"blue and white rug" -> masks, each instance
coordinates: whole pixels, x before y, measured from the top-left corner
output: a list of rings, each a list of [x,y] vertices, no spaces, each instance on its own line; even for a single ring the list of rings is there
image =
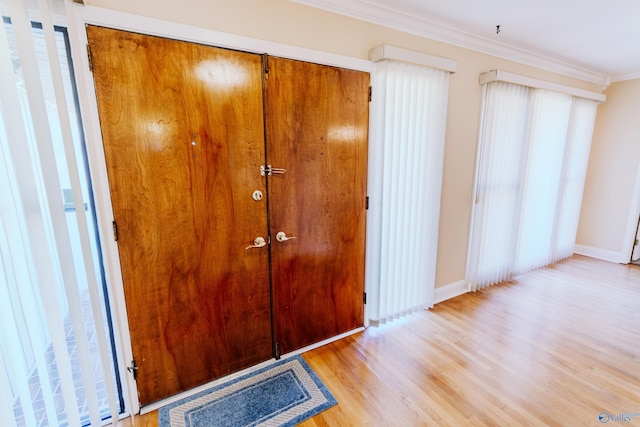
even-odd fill
[[[230,427],[251,426],[293,426],[321,412],[338,402],[301,356],[294,356],[231,381],[214,387],[159,409],[159,427],[203,427],[226,426]]]

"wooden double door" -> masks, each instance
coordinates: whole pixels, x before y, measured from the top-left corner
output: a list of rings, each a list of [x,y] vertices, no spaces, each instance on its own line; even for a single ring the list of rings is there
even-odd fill
[[[120,259],[140,404],[148,404],[233,372],[363,325],[364,259],[369,74],[362,72],[224,49],[93,26],[87,27]]]

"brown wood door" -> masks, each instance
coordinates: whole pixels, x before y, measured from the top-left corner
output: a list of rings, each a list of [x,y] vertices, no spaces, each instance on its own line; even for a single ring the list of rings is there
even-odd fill
[[[260,165],[264,164],[264,139],[261,56],[171,40],[90,26],[87,30],[93,59],[93,68],[112,203],[119,236],[118,245],[133,352],[138,368],[137,385],[141,404],[147,404],[268,359],[272,357],[271,313],[267,247],[246,249],[258,235],[267,238],[266,200],[254,201],[251,194],[257,190],[266,193],[265,180],[259,173]]]
[[[269,57],[266,87],[267,159],[273,167],[286,169],[286,173],[269,177],[270,230],[271,240],[275,339],[283,354],[362,326],[364,305],[365,220],[369,73],[278,58]],[[276,237],[279,231],[295,239],[279,242]]]

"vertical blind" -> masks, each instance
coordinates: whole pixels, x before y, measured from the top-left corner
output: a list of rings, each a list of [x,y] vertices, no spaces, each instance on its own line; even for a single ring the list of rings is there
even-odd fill
[[[472,291],[510,278],[514,275],[549,264],[572,255],[576,234],[597,103],[592,100],[552,91],[496,81],[483,85],[483,104],[476,176],[476,193],[469,248],[467,276]]]
[[[374,87],[377,106],[374,117],[377,134],[382,135],[381,147],[382,159],[374,173],[378,178],[373,184],[381,187],[381,200],[370,208],[377,210],[378,221],[369,222],[369,227],[379,227],[381,245],[378,253],[371,257],[377,269],[370,284],[368,307],[370,319],[376,321],[391,319],[432,305],[435,276],[445,131],[449,81],[449,72],[415,64],[390,60],[377,62]]]
[[[3,20],[0,30],[0,186],[2,197],[0,208],[0,410],[4,426],[71,425],[101,425],[105,418],[117,418],[122,407],[118,394],[106,319],[105,296],[101,287],[95,235],[91,230],[90,194],[82,165],[81,134],[74,105],[67,51],[63,33],[54,27],[50,6],[62,6],[62,1],[38,1],[36,11],[27,8],[27,0],[1,0],[0,4]],[[33,11],[42,24],[34,24],[28,17]]]

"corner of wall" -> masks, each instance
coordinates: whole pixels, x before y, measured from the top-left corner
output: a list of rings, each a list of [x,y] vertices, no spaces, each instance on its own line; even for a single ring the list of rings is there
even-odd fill
[[[434,304],[437,304],[453,298],[468,292],[468,284],[466,280],[461,280],[456,282],[436,288],[434,292]]]
[[[576,244],[574,249],[574,253],[580,255],[615,263],[627,264],[630,261],[624,255],[623,253],[598,248],[584,245],[580,245]]]

